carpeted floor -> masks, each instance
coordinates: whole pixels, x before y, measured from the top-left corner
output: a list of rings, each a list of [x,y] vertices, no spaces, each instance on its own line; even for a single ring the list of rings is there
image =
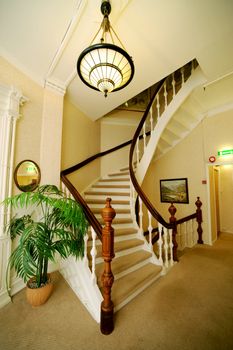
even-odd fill
[[[190,250],[180,258],[180,262],[164,277],[156,282],[143,293],[115,315],[115,330],[111,335],[105,336],[100,333],[99,326],[91,317],[86,310],[66,284],[59,274],[56,275],[57,281],[53,295],[45,305],[38,308],[31,308],[25,301],[24,290],[15,296],[13,304],[9,304],[0,310],[0,350],[7,350],[56,350],[99,350],[104,349],[155,350],[233,350],[233,235],[223,233],[213,247],[205,246],[198,246]]]

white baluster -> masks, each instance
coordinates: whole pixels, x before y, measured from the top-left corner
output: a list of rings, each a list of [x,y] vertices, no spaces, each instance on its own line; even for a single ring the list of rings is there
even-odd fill
[[[136,163],[138,167],[139,163],[139,154],[140,156],[139,152],[140,154],[139,149],[139,139],[138,137],[136,144]]]
[[[162,249],[163,245],[162,232],[163,228],[161,224],[159,222],[158,225],[159,238],[157,242],[158,246],[159,255],[158,259],[161,264],[162,266],[163,264]]]
[[[153,129],[153,115],[152,108],[150,108],[150,129],[151,133]]]
[[[170,266],[173,266],[174,263],[173,258],[173,249],[172,234],[172,229],[169,229],[169,242],[170,258]]]
[[[193,219],[191,220],[192,234],[192,245],[193,247],[196,243],[196,239],[195,224],[196,223],[195,219]]]
[[[135,222],[136,221],[135,210],[135,192],[131,179],[130,182],[130,206],[131,214],[134,218]]]
[[[87,244],[89,236],[88,235],[88,231],[84,237],[84,256],[83,260],[85,265],[88,266],[87,250]]]
[[[172,83],[173,95],[173,99],[176,94],[175,87],[176,82],[175,81],[175,75],[176,74],[172,73]]]
[[[183,227],[184,241],[184,246],[187,247],[188,245],[187,229],[187,222],[184,222]]]
[[[183,86],[185,81],[184,80],[184,67],[182,67],[181,70],[181,88]]]
[[[166,228],[164,228],[164,236],[163,234],[164,242],[164,261],[165,259],[164,263],[166,268],[168,268],[169,265],[168,260],[168,233]]]
[[[149,236],[149,240],[150,250],[153,251],[152,238],[152,228],[153,230],[152,223],[152,216],[149,210],[148,211],[148,216],[149,224],[148,228]]]
[[[141,234],[143,234],[143,215],[142,204],[142,200],[139,196],[139,225]]]
[[[96,236],[97,236],[95,231],[93,227],[91,227],[92,244],[92,248],[90,252],[92,259],[92,282],[95,283],[96,283],[95,265],[97,251],[96,248]]]
[[[180,225],[177,225],[177,232],[176,236],[177,246],[178,244],[177,249],[177,250],[180,249],[181,245],[180,238]]]
[[[183,250],[185,246],[184,235],[184,231],[183,233],[184,229],[184,224],[182,224],[184,223],[180,224],[180,249]]]
[[[166,108],[168,104],[167,99],[167,94],[168,96],[167,89],[167,81],[165,81],[164,86],[164,94],[165,108]]]
[[[156,103],[157,101],[156,105],[158,118],[160,117],[160,107],[159,96],[159,92],[156,97]]]
[[[145,152],[146,146],[146,123],[144,123],[143,128],[143,152]]]

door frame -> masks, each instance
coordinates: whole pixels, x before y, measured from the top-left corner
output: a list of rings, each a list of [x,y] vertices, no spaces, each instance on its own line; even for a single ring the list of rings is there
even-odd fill
[[[225,160],[219,161],[213,163],[209,163],[206,165],[207,191],[207,198],[208,218],[208,225],[209,229],[208,236],[209,242],[212,246],[215,241],[216,241],[218,237],[216,237],[216,240],[213,240],[212,237],[212,220],[211,201],[211,191],[216,190],[212,188],[211,189],[210,170],[209,172],[210,167],[214,167],[226,165],[233,165],[233,157],[231,157]],[[218,190],[220,194],[220,185],[219,183]],[[221,211],[221,210],[220,206],[219,207],[219,215]],[[220,182],[221,173],[220,171],[220,175],[219,180]],[[219,206],[220,204],[220,202],[219,201]]]

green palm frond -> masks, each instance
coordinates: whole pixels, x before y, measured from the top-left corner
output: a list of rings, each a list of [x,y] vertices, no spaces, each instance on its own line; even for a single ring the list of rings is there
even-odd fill
[[[54,261],[57,252],[62,258],[66,258],[70,255],[77,257],[83,257],[84,253],[84,236],[87,232],[88,224],[82,209],[78,203],[72,199],[66,198],[63,192],[53,185],[44,185],[39,187],[33,192],[24,192],[4,200],[3,204],[15,208],[24,208],[32,211],[38,207],[41,216],[39,220],[34,220],[32,214],[24,215],[20,217],[15,216],[11,219],[9,225],[5,228],[13,241],[17,236],[20,237],[18,245],[11,255],[9,262],[11,268],[15,268],[17,275],[23,278],[25,282],[30,278],[35,276],[39,286],[45,280],[48,266],[48,260]]]

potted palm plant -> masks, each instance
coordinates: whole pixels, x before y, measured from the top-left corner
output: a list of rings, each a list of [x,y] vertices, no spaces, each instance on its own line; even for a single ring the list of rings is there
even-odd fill
[[[4,200],[3,204],[10,206],[14,209],[27,210],[27,212],[21,215],[17,214],[10,221],[6,229],[13,241],[18,237],[18,242],[9,259],[9,268],[14,268],[18,276],[22,278],[27,285],[27,297],[30,303],[36,306],[45,302],[51,294],[52,289],[52,285],[48,271],[48,261],[55,261],[56,257],[66,258],[70,255],[77,257],[83,257],[84,253],[84,236],[87,231],[87,221],[81,207],[77,202],[70,198],[67,198],[55,185],[43,185],[38,187],[34,192],[24,192],[8,198]],[[48,290],[49,295],[43,296],[40,295]],[[33,294],[39,294],[39,301]]]

